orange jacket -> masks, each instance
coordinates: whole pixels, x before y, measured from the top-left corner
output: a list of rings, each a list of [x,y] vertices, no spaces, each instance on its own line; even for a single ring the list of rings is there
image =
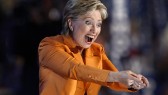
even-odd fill
[[[126,87],[125,87],[119,83],[107,83],[106,80],[110,71],[118,71],[116,68],[110,61],[107,57],[104,51],[104,50],[100,44],[94,43],[89,48],[84,50],[84,54],[82,57],[81,53],[81,49],[77,47],[70,36],[58,35],[59,36],[48,37],[44,38],[41,42],[39,46],[38,53],[39,51],[39,91],[40,95],[84,95],[84,93],[87,93],[87,95],[97,95],[101,85],[107,86],[108,87],[114,90],[123,91],[128,91]]]

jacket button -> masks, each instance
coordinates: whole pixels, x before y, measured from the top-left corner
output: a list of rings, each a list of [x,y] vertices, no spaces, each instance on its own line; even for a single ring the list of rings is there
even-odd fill
[[[96,80],[99,78],[95,77],[95,81]]]
[[[90,75],[87,76],[90,78],[92,78],[92,76]]]

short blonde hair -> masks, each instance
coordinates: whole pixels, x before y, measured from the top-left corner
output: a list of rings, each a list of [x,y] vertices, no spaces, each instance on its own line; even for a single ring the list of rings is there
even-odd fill
[[[99,10],[102,18],[102,20],[106,19],[108,15],[107,13],[107,9],[105,5],[99,0],[69,0],[66,4],[65,9],[64,7],[63,20],[63,29],[62,34],[67,35],[69,34],[70,30],[67,23],[68,18],[75,19],[79,16],[82,15],[83,15],[90,11],[95,10]]]

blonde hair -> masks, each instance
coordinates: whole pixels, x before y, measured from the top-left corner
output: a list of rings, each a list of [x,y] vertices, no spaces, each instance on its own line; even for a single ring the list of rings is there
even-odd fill
[[[102,4],[100,0],[69,0],[66,4],[65,9],[64,7],[63,20],[63,29],[62,34],[67,35],[69,34],[70,30],[67,23],[68,18],[75,19],[77,19],[78,16],[83,15],[90,11],[95,10],[99,10],[102,18],[102,20],[106,19],[108,15],[107,13],[107,9],[103,3]]]

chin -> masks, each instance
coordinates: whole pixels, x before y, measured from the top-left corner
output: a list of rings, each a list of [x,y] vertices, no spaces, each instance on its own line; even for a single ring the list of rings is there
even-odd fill
[[[92,45],[82,45],[80,46],[84,48],[88,48]]]

